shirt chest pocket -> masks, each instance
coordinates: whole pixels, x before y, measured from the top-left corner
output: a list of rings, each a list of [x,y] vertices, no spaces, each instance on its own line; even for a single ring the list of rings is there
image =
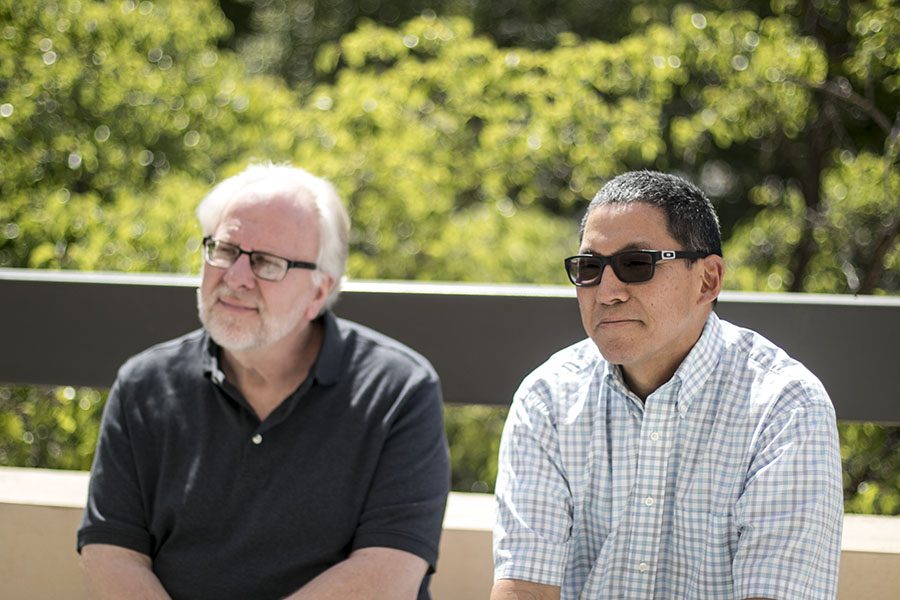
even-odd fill
[[[673,519],[672,549],[671,560],[674,597],[685,599],[696,599],[733,597],[733,577],[732,566],[737,546],[737,533],[732,514],[715,512],[708,510],[692,510],[676,504]]]

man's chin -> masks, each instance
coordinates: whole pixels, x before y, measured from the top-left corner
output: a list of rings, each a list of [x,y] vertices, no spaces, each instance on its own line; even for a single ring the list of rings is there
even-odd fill
[[[218,331],[207,329],[210,336],[217,345],[223,348],[234,351],[245,351],[257,349],[265,344],[257,336],[245,335],[240,335],[229,332],[225,333]]]
[[[603,359],[612,364],[623,364],[629,362],[633,357],[633,345],[624,343],[618,340],[611,340],[604,337],[595,336],[592,338]]]
[[[201,321],[214,342],[221,347],[229,350],[238,351],[252,350],[263,346],[265,342],[257,332],[249,331],[244,328],[236,326],[223,325],[215,319],[201,318]]]

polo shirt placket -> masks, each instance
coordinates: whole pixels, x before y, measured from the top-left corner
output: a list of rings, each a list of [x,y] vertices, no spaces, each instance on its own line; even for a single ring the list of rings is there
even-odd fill
[[[265,480],[273,466],[277,466],[277,461],[273,461],[273,457],[278,455],[276,451],[279,434],[279,426],[289,418],[303,398],[309,393],[315,379],[314,369],[310,369],[310,376],[278,407],[264,420],[260,421],[255,412],[240,392],[224,378],[224,374],[217,366],[217,359],[213,356],[210,378],[219,392],[218,399],[224,402],[232,402],[239,406],[244,415],[238,434],[243,441],[241,445],[242,449],[239,475],[242,479],[253,480]]]

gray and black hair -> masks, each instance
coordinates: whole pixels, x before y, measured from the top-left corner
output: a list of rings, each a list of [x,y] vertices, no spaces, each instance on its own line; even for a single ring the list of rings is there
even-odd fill
[[[326,301],[324,308],[332,308],[340,292],[348,255],[350,219],[337,191],[331,183],[302,169],[288,165],[256,164],[248,167],[240,173],[222,181],[200,202],[196,212],[204,236],[213,234],[229,204],[239,196],[248,192],[261,199],[277,196],[295,199],[306,194],[311,195],[318,216],[319,232],[319,244],[316,262],[318,270],[313,272],[314,282],[318,285],[321,281],[321,272],[333,277],[335,284]]]
[[[610,204],[626,204],[638,202],[657,207],[665,213],[669,234],[686,249],[722,256],[721,235],[718,217],[710,200],[697,186],[678,176],[645,170],[628,172],[614,178],[605,184],[590,202],[580,227],[579,237],[583,237],[588,218],[597,207]]]

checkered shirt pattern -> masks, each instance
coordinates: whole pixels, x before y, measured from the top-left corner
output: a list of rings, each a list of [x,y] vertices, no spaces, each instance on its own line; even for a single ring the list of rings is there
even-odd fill
[[[560,586],[562,600],[625,599],[709,600],[759,597],[794,600],[835,598],[843,512],[840,456],[833,405],[816,376],[760,335],[720,320],[712,313],[700,339],[669,381],[649,396],[644,404],[625,387],[619,367],[606,363],[590,339],[558,352],[525,380],[516,395],[503,434],[496,491],[497,521],[494,532],[495,579],[508,578]]]

